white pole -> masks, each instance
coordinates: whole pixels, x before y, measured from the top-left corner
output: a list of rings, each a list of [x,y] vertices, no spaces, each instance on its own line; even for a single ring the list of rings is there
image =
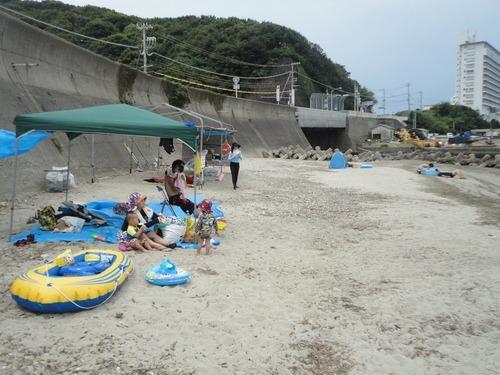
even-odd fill
[[[15,147],[15,155],[13,172],[12,191],[10,207],[10,219],[9,234],[9,238],[10,240],[13,234],[14,214],[15,207],[16,187],[17,174],[18,156],[18,138],[16,134]]]
[[[67,133],[68,139],[68,154],[67,167],[66,182],[66,186],[65,201],[68,201],[69,184],[70,168],[71,147],[71,139]]]
[[[95,150],[94,146],[95,140],[95,136],[93,133],[91,136],[91,176],[91,183],[95,183],[95,173],[94,156]]]

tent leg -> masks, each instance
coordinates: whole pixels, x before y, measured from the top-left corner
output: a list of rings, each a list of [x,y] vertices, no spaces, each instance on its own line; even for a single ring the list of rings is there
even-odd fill
[[[194,174],[193,172],[194,178],[194,200],[195,208],[196,210],[197,202],[197,174],[195,168],[194,169]],[[196,165],[196,159],[197,153],[195,150],[194,157],[195,163]]]
[[[132,174],[133,164],[133,151],[134,145],[134,141],[131,137],[131,141],[130,156],[129,173],[130,174]]]
[[[94,146],[95,140],[95,136],[96,135],[92,134],[91,139],[91,183],[95,183],[96,179],[95,178],[95,167],[94,160],[95,150]]]
[[[68,136],[68,150],[67,169],[66,180],[66,184],[65,201],[68,201],[69,185],[70,167],[71,149],[71,140]]]
[[[15,205],[16,189],[17,175],[18,155],[18,139],[16,136],[15,147],[15,155],[13,172],[12,191],[10,206],[10,217],[9,236],[9,240],[10,240],[13,234],[14,216]]]

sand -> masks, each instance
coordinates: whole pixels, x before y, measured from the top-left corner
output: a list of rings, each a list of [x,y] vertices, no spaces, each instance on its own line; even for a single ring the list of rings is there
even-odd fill
[[[40,263],[42,254],[56,254],[64,249],[96,248],[89,244],[36,245],[18,250],[0,241],[2,272],[0,279],[0,374],[98,374],[496,374],[500,366],[500,170],[464,168],[466,180],[416,176],[410,162],[379,162],[374,169],[327,170],[324,163],[306,161],[250,159],[242,163],[240,189],[233,191],[229,180],[207,183],[203,193],[219,200],[230,224],[219,248],[212,256],[196,256],[193,250],[176,250],[172,252],[130,253],[137,270],[112,300],[95,310],[63,315],[37,315],[20,309],[10,297],[9,288],[16,275]],[[123,200],[130,191],[138,190],[157,198],[154,187],[141,181],[152,174],[147,172],[104,179],[93,185],[81,184],[72,195],[83,201],[98,198]],[[192,281],[184,286],[161,288],[144,282],[145,269],[167,257],[192,274]],[[44,193],[21,199],[16,228],[20,229],[36,205],[59,202],[63,195]],[[2,232],[7,229],[7,210],[4,206],[0,223]],[[102,248],[116,247],[110,244],[98,244]]]

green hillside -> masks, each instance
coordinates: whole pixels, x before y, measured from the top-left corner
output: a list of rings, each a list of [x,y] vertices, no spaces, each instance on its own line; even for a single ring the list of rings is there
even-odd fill
[[[455,132],[476,129],[490,128],[490,122],[486,120],[474,109],[461,105],[454,105],[447,103],[441,103],[431,107],[428,111],[417,111],[416,116],[416,127],[429,129],[432,132],[440,133]],[[408,116],[411,122],[415,112],[402,111],[398,115]],[[494,128],[500,128],[500,123],[496,120],[491,120],[491,126]]]
[[[193,66],[233,76],[270,76],[289,71],[291,67],[263,67],[259,65],[281,65],[299,61],[296,99],[297,105],[308,106],[310,93],[315,92],[325,92],[326,88],[306,78],[323,82],[333,88],[339,88],[352,93],[355,82],[345,67],[332,61],[319,47],[294,30],[273,23],[233,18],[202,17],[188,16],[176,18],[158,18],[143,20],[107,9],[91,6],[78,7],[55,1],[40,1],[0,0],[0,4],[57,26],[92,37],[129,45],[139,46],[141,42],[141,35],[136,26],[137,22],[147,21],[154,26],[147,34],[158,38],[154,52]],[[201,87],[232,88],[232,79],[193,69],[154,55],[149,57],[152,66],[149,70],[182,79],[181,83]],[[140,68],[142,61],[137,50],[104,44],[67,33],[24,19],[26,21],[69,40],[74,43],[119,62]],[[289,88],[288,74],[264,81],[241,80],[241,90],[266,93],[273,91],[276,85]],[[373,100],[373,93],[361,86],[362,100]],[[269,97],[273,94],[257,94],[250,97]],[[347,98],[346,108],[352,107],[352,99]],[[216,91],[231,94],[218,89],[211,89]]]

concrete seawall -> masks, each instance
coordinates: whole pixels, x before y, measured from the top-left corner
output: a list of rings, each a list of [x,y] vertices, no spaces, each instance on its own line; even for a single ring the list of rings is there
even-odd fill
[[[0,128],[13,130],[12,121],[17,114],[75,108],[110,103],[127,102],[137,105],[153,105],[169,101],[162,80],[128,68],[81,48],[66,41],[0,12]],[[237,132],[237,138],[244,147],[247,155],[260,156],[262,151],[292,144],[306,146],[308,142],[297,122],[293,108],[214,94],[189,88],[190,109],[232,124]],[[66,162],[67,138],[60,134],[40,144],[36,149],[20,158],[19,186],[26,192],[38,190],[43,182],[44,170],[53,166],[63,166]],[[96,135],[96,164],[98,173],[106,173],[113,170],[127,170],[129,165],[129,155],[122,143],[130,143],[129,137]],[[81,136],[72,142],[72,168],[80,180],[90,178],[90,157],[89,136]],[[0,199],[6,199],[10,191],[10,181],[13,159],[0,160]],[[136,138],[136,143],[146,159],[153,160],[158,154],[158,139]]]

